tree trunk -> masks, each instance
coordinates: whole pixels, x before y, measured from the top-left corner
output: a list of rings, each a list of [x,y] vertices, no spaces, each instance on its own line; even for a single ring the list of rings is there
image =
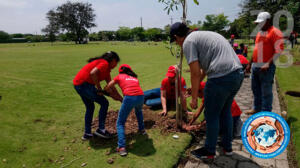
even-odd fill
[[[181,47],[180,59],[177,65],[178,69],[177,73],[176,74],[176,78],[175,85],[177,82],[176,91],[176,119],[177,127],[179,127],[179,129],[182,125],[183,113],[182,108],[181,91],[182,93],[181,86],[182,69],[183,51]],[[181,1],[183,10],[182,22],[186,24],[186,23],[187,5],[186,0],[183,0]]]
[[[186,24],[187,8],[187,4],[186,0],[182,0],[182,7],[183,11],[182,22]]]

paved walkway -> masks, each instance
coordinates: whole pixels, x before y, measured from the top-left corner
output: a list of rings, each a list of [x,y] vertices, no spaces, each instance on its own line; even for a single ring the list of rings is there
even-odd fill
[[[190,156],[188,156],[188,160],[183,168],[257,168],[261,167],[266,168],[289,168],[287,157],[287,149],[280,155],[275,158],[271,159],[262,159],[252,156],[244,147],[241,140],[234,140],[232,146],[233,144],[233,150],[234,154],[230,157],[220,155],[218,151],[220,150],[217,145],[217,157],[212,164],[206,164],[200,160]],[[246,110],[251,109],[253,101],[253,95],[251,89],[251,79],[246,77],[239,92],[235,98],[242,111]],[[281,114],[280,106],[277,92],[275,83],[273,89],[274,98],[273,103],[273,112]],[[203,136],[196,137],[197,142],[187,151],[188,155],[190,154],[190,151],[198,148],[202,147],[205,141],[205,137]],[[241,117],[244,122],[249,116],[243,113]]]

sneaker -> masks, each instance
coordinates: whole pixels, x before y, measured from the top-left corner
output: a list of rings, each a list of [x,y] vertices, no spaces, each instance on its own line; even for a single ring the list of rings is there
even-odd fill
[[[121,156],[126,156],[128,154],[125,148],[126,147],[121,147],[123,148],[117,148],[116,150],[120,155]]]
[[[86,133],[80,138],[84,141],[89,140],[93,137],[93,134],[91,134]]]
[[[233,154],[232,149],[228,150],[227,151],[224,147],[223,150],[223,154],[227,156],[232,156]]]
[[[224,148],[221,142],[218,142],[218,144],[221,148],[223,152],[224,155],[228,156],[232,156],[233,154],[232,149],[227,150],[227,149]]]
[[[203,148],[200,148],[196,150],[191,151],[191,154],[200,159],[206,159],[213,160],[215,157],[215,153],[212,153],[208,151],[207,150],[205,147],[201,147]]]
[[[102,138],[109,139],[113,137],[113,135],[106,130],[103,132],[99,129],[97,129],[94,133],[95,135]]]

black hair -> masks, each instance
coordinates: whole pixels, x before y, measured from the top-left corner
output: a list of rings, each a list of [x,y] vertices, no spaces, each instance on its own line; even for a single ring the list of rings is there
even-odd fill
[[[241,43],[239,46],[242,48],[246,47],[245,46],[244,43]]]
[[[117,53],[113,51],[110,51],[105,53],[101,56],[93,57],[94,58],[90,58],[86,61],[89,63],[95,60],[102,59],[103,59],[110,63],[111,62],[114,60],[117,60],[115,61],[120,62],[120,58]]]
[[[126,74],[135,78],[137,78],[138,77],[136,73],[135,73],[130,69],[127,67],[123,67],[121,68],[122,72],[119,73],[122,74]]]

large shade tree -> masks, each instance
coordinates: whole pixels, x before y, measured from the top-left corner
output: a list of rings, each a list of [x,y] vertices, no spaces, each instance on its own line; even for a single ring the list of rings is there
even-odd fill
[[[225,28],[229,26],[230,21],[227,18],[229,17],[225,16],[223,13],[218,15],[211,14],[213,15],[206,15],[205,20],[203,23],[203,27],[202,28],[203,30],[207,30],[217,32],[223,35],[226,33]]]
[[[8,33],[5,32],[0,30],[0,42],[7,42],[8,41],[10,37]]]
[[[50,10],[46,15],[47,20],[48,18],[49,23],[46,27],[42,29],[42,32],[46,33],[47,36],[50,41],[53,42],[56,40],[56,37],[59,32],[60,26],[59,26],[57,14],[52,10]]]
[[[95,18],[94,9],[92,8],[92,4],[89,3],[73,2],[68,1],[68,2],[59,6],[54,10],[50,10],[47,14],[47,19],[49,20],[49,24],[44,30],[44,32],[48,32],[50,34],[56,33],[56,29],[58,26],[60,30],[65,31],[73,36],[76,43],[77,44],[81,44],[87,36],[88,34],[88,29],[89,29],[96,26],[94,22]]]

